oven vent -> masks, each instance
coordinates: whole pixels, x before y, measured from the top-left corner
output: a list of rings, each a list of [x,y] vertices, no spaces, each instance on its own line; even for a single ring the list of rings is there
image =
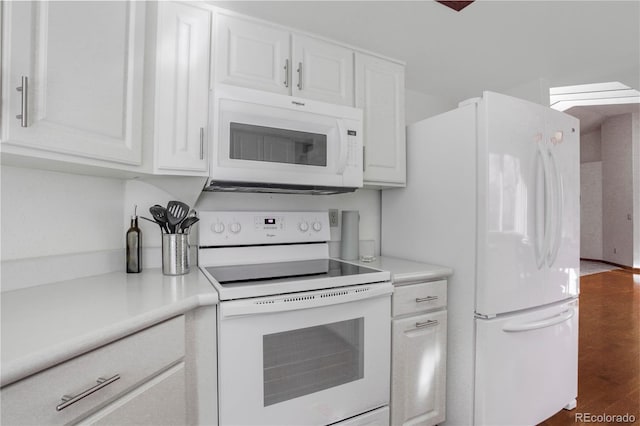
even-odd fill
[[[306,296],[303,296],[291,297],[283,299],[283,302],[295,302],[302,301],[313,300],[315,299],[315,295],[310,295]]]
[[[275,300],[263,300],[255,302],[255,304],[259,305],[274,304],[275,302]]]
[[[366,292],[370,290],[371,289],[367,287],[363,287],[363,288],[356,289],[355,292],[355,293],[359,293]]]

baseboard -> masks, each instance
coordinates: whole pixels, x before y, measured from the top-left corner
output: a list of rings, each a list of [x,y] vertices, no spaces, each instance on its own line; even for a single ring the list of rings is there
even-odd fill
[[[627,271],[631,272],[635,274],[640,274],[640,268],[635,268],[625,265],[619,264],[612,262],[604,260],[598,259],[584,258],[580,258],[580,260],[596,262],[604,263],[610,265],[615,266]]]

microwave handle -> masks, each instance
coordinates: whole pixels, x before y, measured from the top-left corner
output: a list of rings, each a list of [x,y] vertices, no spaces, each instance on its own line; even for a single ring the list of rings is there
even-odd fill
[[[343,120],[337,119],[338,135],[338,142],[340,145],[339,158],[337,170],[337,174],[343,174],[346,168],[348,160],[348,136]]]

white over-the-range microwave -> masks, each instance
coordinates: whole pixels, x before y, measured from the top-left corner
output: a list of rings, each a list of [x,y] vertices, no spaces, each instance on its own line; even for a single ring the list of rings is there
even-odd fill
[[[213,94],[212,140],[211,182],[204,190],[327,194],[353,191],[363,186],[363,153],[362,130],[363,113],[361,109],[232,86],[218,85]]]

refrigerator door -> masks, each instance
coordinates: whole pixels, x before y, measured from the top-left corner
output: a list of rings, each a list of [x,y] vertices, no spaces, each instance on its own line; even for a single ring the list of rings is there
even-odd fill
[[[548,159],[550,172],[551,192],[549,249],[545,259],[545,264],[548,269],[550,283],[561,283],[566,286],[567,293],[573,297],[579,293],[579,258],[580,236],[580,190],[579,151],[579,121],[560,112],[548,108],[547,113],[547,141],[546,152]]]
[[[549,279],[547,260],[551,243],[555,242],[561,257],[572,255],[574,247],[563,249],[564,240],[554,238],[552,226],[555,213],[553,199],[555,181],[552,172],[563,175],[567,184],[566,191],[573,191],[574,169],[564,170],[572,162],[579,163],[578,157],[568,152],[554,159],[549,153],[549,139],[546,133],[548,108],[512,97],[485,91],[479,110],[477,200],[478,207],[477,274],[476,313],[488,316],[530,308],[563,300],[573,296],[566,278]],[[571,196],[565,199],[565,212],[575,212]],[[566,127],[567,120],[559,120]]]
[[[489,320],[476,319],[476,346],[475,400],[474,425],[531,425],[540,423],[574,401],[577,395],[578,306],[577,299],[567,303],[563,303],[525,313],[509,315]]]

